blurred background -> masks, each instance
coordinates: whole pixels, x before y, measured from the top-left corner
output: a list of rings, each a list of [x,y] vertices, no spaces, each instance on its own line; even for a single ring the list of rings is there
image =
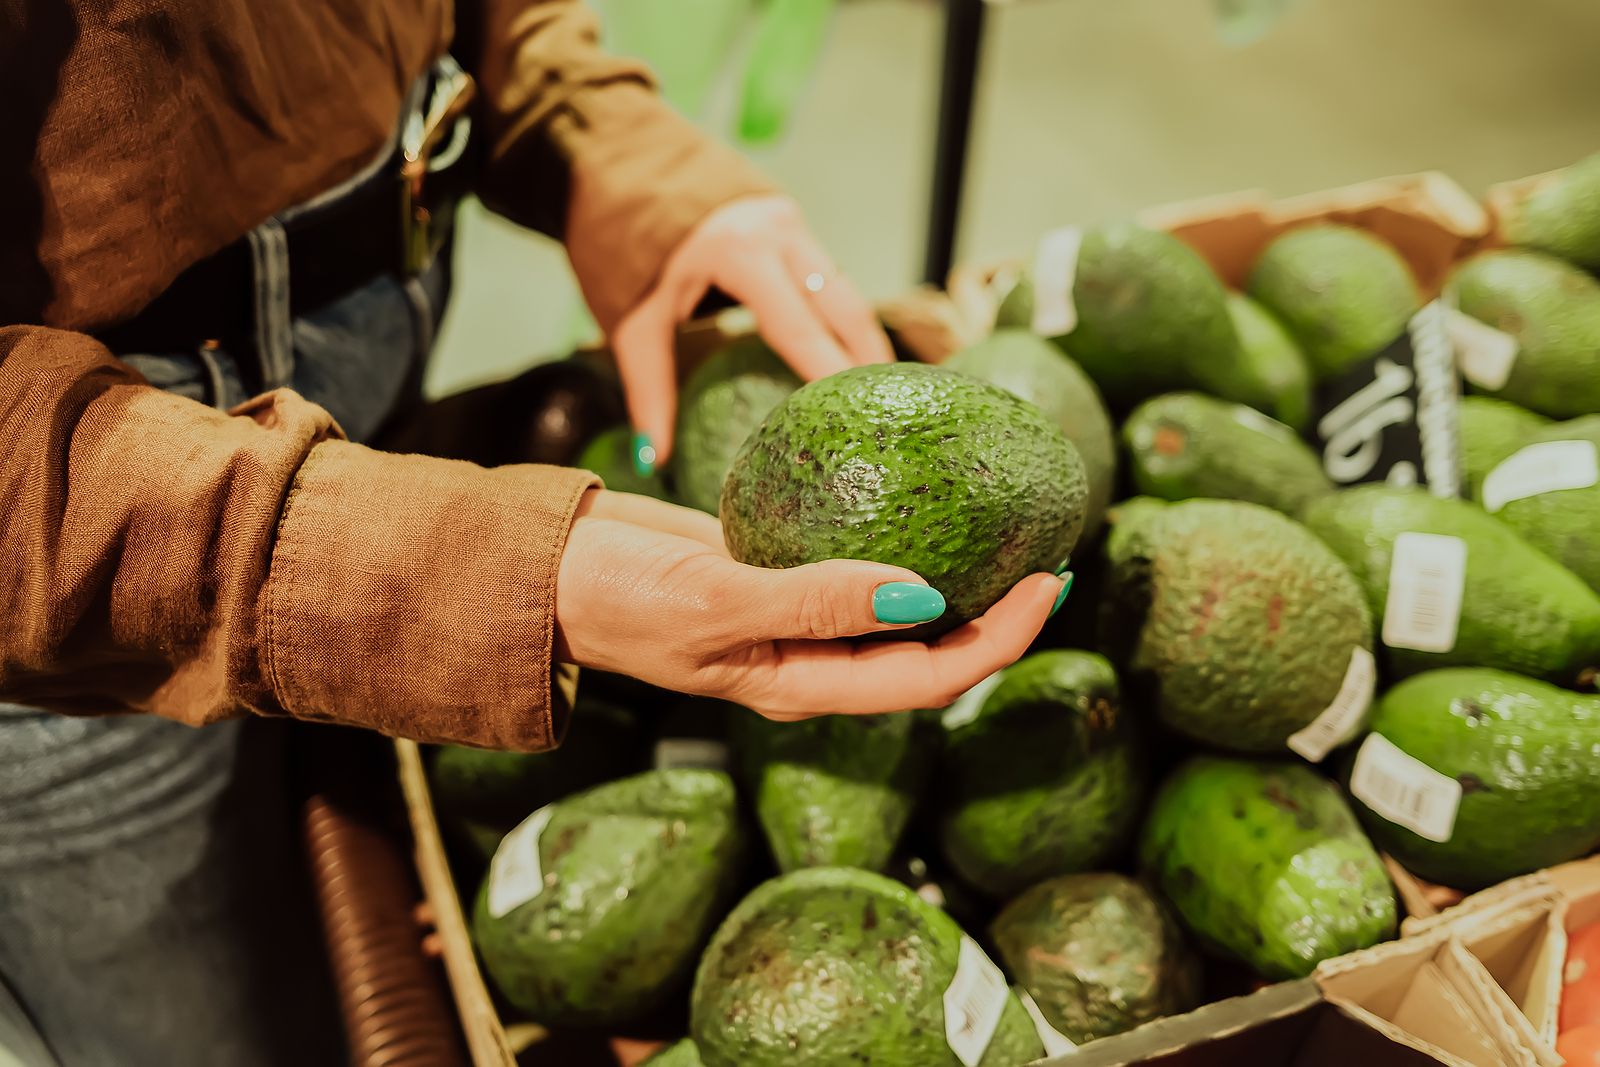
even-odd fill
[[[1411,170],[1442,170],[1475,194],[1491,183],[1568,164],[1600,147],[1600,4],[1590,0],[1230,0],[1019,0],[991,5],[981,57],[957,260],[1024,255],[1047,227],[1117,217],[1163,203],[1250,188],[1287,196]],[[885,298],[917,283],[922,268],[941,65],[942,5],[936,0],[841,0],[835,7],[780,130],[745,149],[800,200],[822,242],[870,297]],[[456,295],[426,382],[433,396],[507,376],[594,338],[560,246],[491,216],[475,205],[465,207],[457,244]],[[668,98],[707,129],[732,141],[748,114],[745,72],[752,51],[773,45],[761,37],[756,0],[595,0],[612,50],[655,60]],[[698,20],[697,49],[681,47],[686,27]],[[801,33],[788,34],[789,51],[806,51]]]

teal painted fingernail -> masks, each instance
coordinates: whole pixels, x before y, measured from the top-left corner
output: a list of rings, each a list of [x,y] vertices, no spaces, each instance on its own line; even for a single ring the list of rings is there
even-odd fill
[[[648,435],[641,433],[635,433],[633,440],[633,466],[636,474],[641,477],[648,477],[654,474],[656,463],[657,453]]]
[[[1063,605],[1072,587],[1074,576],[1070,571],[1063,575],[1063,585],[1057,596],[1049,616],[1053,618]]]
[[[1062,560],[1052,572],[1056,576],[1060,578],[1070,565],[1071,561],[1070,554]]]
[[[944,613],[946,605],[944,597],[935,589],[930,586],[907,582],[891,582],[880,586],[873,592],[873,609],[875,618],[881,623],[892,624],[911,624],[928,622],[938,618]]]

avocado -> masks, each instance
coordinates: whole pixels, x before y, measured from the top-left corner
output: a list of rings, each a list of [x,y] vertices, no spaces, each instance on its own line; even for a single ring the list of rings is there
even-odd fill
[[[1425,672],[1396,684],[1376,704],[1371,731],[1459,788],[1459,803],[1446,842],[1435,842],[1383,817],[1365,805],[1360,787],[1354,786],[1357,812],[1380,847],[1423,878],[1469,891],[1586,855],[1600,845],[1600,697],[1576,694],[1533,679],[1491,669],[1457,668]]]
[[[1282,322],[1303,350],[1317,379],[1330,379],[1378,352],[1400,336],[1421,304],[1417,285],[1406,262],[1388,243],[1363,230],[1339,224],[1314,224],[1289,230],[1272,241],[1261,253],[1248,278],[1247,293]]]
[[[1600,591],[1600,493],[1600,485],[1593,480],[1600,471],[1600,414],[1554,424],[1536,430],[1524,443],[1532,450],[1506,457],[1507,470],[1487,487],[1499,494],[1506,490],[1500,479],[1510,478],[1512,491],[1529,491],[1529,475],[1548,474],[1556,467],[1567,476],[1563,486],[1502,502],[1485,491],[1480,498],[1499,520],[1521,534],[1527,542],[1562,564],[1595,590]]]
[[[1458,430],[1461,448],[1463,478],[1469,495],[1475,499],[1482,480],[1495,466],[1525,445],[1533,434],[1549,423],[1548,419],[1507,401],[1481,395],[1470,395],[1461,398],[1458,405]]]
[[[1033,283],[1028,271],[1019,271],[1006,289],[997,307],[994,328],[996,332],[1003,329],[1016,328],[1031,330],[1034,313],[1034,302]]]
[[[1500,216],[1501,234],[1509,243],[1543,251],[1592,270],[1600,270],[1600,152],[1552,174],[1533,184]]]
[[[1389,666],[1396,676],[1444,666],[1481,666],[1510,670],[1558,683],[1571,683],[1600,665],[1600,597],[1577,576],[1529,544],[1514,531],[1470,502],[1436,497],[1421,489],[1368,485],[1342,490],[1311,502],[1304,513],[1305,524],[1350,565],[1382,625]],[[1427,557],[1408,571],[1399,597],[1414,604],[1397,603],[1395,616],[1385,619],[1396,539],[1406,534],[1429,534],[1458,539],[1460,545],[1408,537],[1408,553]],[[1437,568],[1446,573],[1454,564],[1440,555],[1441,548],[1464,554],[1460,604],[1452,639],[1447,611],[1456,582],[1424,573]],[[1426,650],[1436,637],[1440,651]],[[1420,610],[1423,630],[1413,618]]]
[[[1145,885],[1118,873],[1091,873],[1061,876],[1032,886],[1005,906],[991,926],[991,934],[1003,964],[1032,997],[1050,1025],[1077,1044],[1120,1033],[1155,1018],[1189,1011],[1201,1002],[1201,966],[1164,904]]]
[[[950,357],[942,366],[975,377],[1008,391],[1033,404],[1050,417],[1077,448],[1088,477],[1088,498],[1081,540],[1087,542],[1097,534],[1116,483],[1116,448],[1112,423],[1095,385],[1076,363],[1055,346],[1025,329],[1002,329]]]
[[[1201,744],[1241,752],[1278,753],[1326,711],[1346,705],[1346,679],[1370,675],[1371,621],[1363,594],[1347,567],[1303,526],[1268,508],[1238,501],[1194,500],[1164,505],[1146,498],[1117,505],[1107,547],[1111,571],[1102,611],[1102,640],[1116,662],[1126,667],[1123,682],[1148,692],[1161,721],[1179,734]],[[1331,741],[1343,741],[1364,708],[1344,708],[1348,715]]]
[[[640,475],[634,467],[633,456],[632,431],[625,425],[605,430],[590,441],[580,453],[574,463],[577,468],[591,471],[602,479],[607,489],[653,497],[662,500],[671,500],[671,495],[659,473]]]
[[[496,987],[514,1007],[540,1023],[614,1025],[642,1015],[672,994],[689,975],[736,882],[742,845],[733,783],[725,773],[682,769],[647,772],[603,785],[559,801],[531,817],[501,840],[472,916],[474,940]]]
[[[699,965],[691,1002],[691,1034],[706,1067],[772,1067],[800,1063],[831,1067],[868,1063],[880,1067],[959,1067],[963,1062],[947,1041],[947,1027],[960,1026],[959,1001],[947,1009],[945,998],[958,974],[958,961],[967,962],[954,991],[959,993],[979,970],[982,952],[947,915],[895,881],[874,873],[848,868],[810,868],[778,876],[753,890],[721,924]],[[985,1006],[997,1009],[1000,1018],[976,1063],[984,1067],[1014,1067],[1039,1058],[1044,1051],[1026,1010],[994,967],[979,988],[999,987]]]
[[[1117,856],[1133,837],[1147,785],[1146,756],[1130,717],[1122,706],[1116,675],[1104,657],[1084,651],[1048,650],[1030,654],[1002,672],[974,718],[951,728],[945,739],[941,793],[945,800],[939,831],[944,855],[961,878],[992,897],[1005,898],[1045,877],[1093,869]]]
[[[887,865],[912,813],[930,760],[910,715],[824,716],[793,722],[772,721],[752,713],[735,719],[735,750],[759,820],[780,871],[819,866],[844,866],[881,870]]]
[[[1308,427],[1312,412],[1312,392],[1311,371],[1306,357],[1284,326],[1258,303],[1242,293],[1228,292],[1228,309],[1239,340],[1241,357],[1232,373],[1235,383],[1224,394],[1274,418],[1298,432]]]
[[[691,1038],[684,1038],[659,1051],[641,1063],[639,1067],[703,1067],[698,1051]]]
[[[1132,479],[1138,492],[1170,501],[1204,497],[1244,500],[1294,515],[1307,500],[1333,489],[1317,455],[1287,426],[1249,407],[1195,393],[1174,393],[1157,397],[1139,406],[1122,426],[1122,441],[1129,455]]]
[[[676,427],[676,446],[672,462],[676,490],[685,504],[716,515],[725,477],[744,442],[768,414],[801,385],[800,379],[759,337],[751,336],[733,342],[707,358],[686,380],[681,396]]]
[[[1319,962],[1393,937],[1396,929],[1396,899],[1382,863],[1337,787],[1304,764],[1198,756],[1181,765],[1159,789],[1141,836],[1140,867],[1176,910],[1181,921],[1208,948],[1244,963],[1269,981],[1307,976]]]
[[[1571,264],[1538,252],[1503,250],[1478,254],[1455,269],[1448,284],[1460,311],[1510,336],[1516,342],[1515,355],[1503,384],[1484,391],[1556,419],[1600,412],[1600,282]]]
[[[790,567],[833,558],[866,559],[910,568],[943,594],[948,608],[939,621],[885,633],[886,637],[920,639],[939,634],[980,615],[1027,574],[1054,571],[1076,545],[1086,507],[1087,479],[1076,448],[1038,408],[997,387],[953,371],[916,363],[859,366],[808,384],[786,399],[747,441],[725,483],[721,511],[728,548],[735,560],[761,567]]]

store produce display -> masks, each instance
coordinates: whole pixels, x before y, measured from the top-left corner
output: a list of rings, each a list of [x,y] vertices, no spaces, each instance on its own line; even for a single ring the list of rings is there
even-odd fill
[[[677,439],[672,462],[676,492],[682,503],[716,515],[725,478],[743,443],[769,413],[801,385],[799,377],[758,337],[748,337],[734,342],[707,358],[686,381],[681,395],[676,430]]]

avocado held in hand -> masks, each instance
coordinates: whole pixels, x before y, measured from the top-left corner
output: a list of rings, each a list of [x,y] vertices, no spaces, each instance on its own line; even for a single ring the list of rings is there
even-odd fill
[[[944,596],[948,609],[937,622],[883,634],[889,637],[929,638],[979,616],[1027,574],[1053,571],[1074,549],[1084,518],[1088,482],[1077,449],[1038,408],[995,386],[943,368],[902,363],[854,368],[805,385],[775,410],[745,444],[723,487],[721,511],[729,552],[739,561],[761,567],[791,567],[833,558],[865,559],[913,569]]]

